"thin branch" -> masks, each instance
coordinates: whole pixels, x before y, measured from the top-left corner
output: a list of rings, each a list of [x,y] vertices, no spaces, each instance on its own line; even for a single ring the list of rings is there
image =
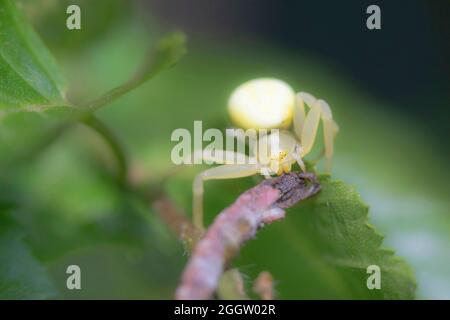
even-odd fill
[[[94,111],[118,99],[127,93],[135,89],[162,71],[174,65],[186,52],[185,43],[185,35],[179,32],[174,32],[159,40],[151,49],[144,62],[132,78],[123,84],[107,92],[95,100],[88,102],[80,106],[80,108],[86,111]]]
[[[320,185],[313,173],[289,173],[276,178],[266,180],[241,195],[234,203],[219,214],[202,239],[198,242],[188,263],[183,273],[180,285],[177,289],[175,299],[210,299],[217,288],[219,280],[226,267],[247,240],[251,239],[262,226],[283,218],[285,214],[284,208],[290,207],[302,200],[312,196],[320,190]]]
[[[201,230],[196,227],[185,214],[182,209],[175,205],[175,203],[164,194],[161,194],[158,198],[153,201],[152,206],[155,210],[159,216],[172,231],[177,235],[178,235],[183,244],[188,251],[191,251],[194,246],[200,238],[202,234]]]

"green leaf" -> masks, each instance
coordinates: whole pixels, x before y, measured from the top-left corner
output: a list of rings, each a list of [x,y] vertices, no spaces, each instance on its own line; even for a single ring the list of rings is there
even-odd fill
[[[63,83],[62,78],[58,71],[55,61],[31,26],[27,24],[22,14],[16,7],[12,0],[0,0],[0,109],[27,110],[32,111],[42,109],[46,106],[64,104]]]
[[[0,212],[0,299],[41,299],[54,298],[57,293],[55,288],[49,278],[45,269],[32,255],[23,241],[21,233],[16,225],[6,217],[5,212]]]
[[[374,297],[382,296],[387,299],[413,299],[416,286],[412,270],[406,262],[394,255],[394,251],[382,247],[383,237],[368,221],[368,207],[362,200],[359,194],[351,187],[340,181],[332,181],[327,177],[323,177],[321,181],[323,188],[322,192],[305,207],[298,207],[299,214],[306,213],[313,221],[312,231],[317,233],[318,238],[321,239],[321,256],[344,275],[348,273],[360,274],[364,280],[368,277],[367,270],[368,265],[377,265],[381,268],[382,286],[378,296],[377,290],[372,291]],[[353,289],[367,290],[365,281],[355,284]]]
[[[368,221],[368,207],[353,188],[340,181],[331,181],[328,176],[321,176],[322,189],[318,195],[289,210],[285,221],[268,226],[255,241],[250,242],[249,247],[244,249],[239,265],[245,265],[249,263],[260,265],[272,272],[279,285],[277,289],[282,297],[288,298],[299,297],[309,298],[318,297],[315,292],[327,292],[319,297],[363,299],[414,299],[416,285],[411,268],[391,250],[382,247],[383,238]],[[367,279],[371,274],[366,273],[369,265],[378,265],[381,270],[381,289],[368,290]]]
[[[62,114],[67,115],[74,108],[68,108],[64,96],[64,82],[54,59],[14,2],[9,0],[0,0],[0,152],[0,163],[6,163],[15,162],[18,154],[32,153],[27,151],[37,146],[45,145],[47,141],[56,138],[55,130],[59,130]]]
[[[130,91],[136,88],[162,71],[173,66],[186,53],[185,42],[186,40],[184,34],[179,32],[175,32],[166,36],[157,42],[155,46],[151,49],[147,58],[131,79],[124,84],[118,87],[113,89],[94,101],[88,103],[83,107],[93,110],[97,109],[119,98]]]

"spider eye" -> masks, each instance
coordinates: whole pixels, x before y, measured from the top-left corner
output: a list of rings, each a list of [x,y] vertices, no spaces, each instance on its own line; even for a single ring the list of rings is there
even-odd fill
[[[295,101],[295,93],[291,87],[283,81],[272,78],[261,78],[252,80],[245,83],[234,90],[229,100],[228,107],[229,113],[232,120],[235,124],[245,129],[257,129],[284,128],[289,126],[292,120]]]

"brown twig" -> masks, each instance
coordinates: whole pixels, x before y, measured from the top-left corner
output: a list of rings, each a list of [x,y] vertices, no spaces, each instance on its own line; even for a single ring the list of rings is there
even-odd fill
[[[264,225],[283,218],[285,214],[284,208],[290,207],[302,200],[312,196],[320,190],[320,186],[314,174],[310,173],[292,173],[275,178],[266,180],[242,194],[234,203],[219,214],[204,236],[195,247],[192,255],[183,273],[181,282],[175,294],[175,299],[210,299],[216,289],[219,280],[226,266],[239,250],[244,243],[255,235],[256,231]]]
[[[198,228],[197,229],[180,208],[176,206],[174,202],[165,195],[161,195],[161,197],[153,201],[152,205],[160,217],[173,232],[180,237],[180,239],[187,250],[190,251],[201,237],[202,233]]]

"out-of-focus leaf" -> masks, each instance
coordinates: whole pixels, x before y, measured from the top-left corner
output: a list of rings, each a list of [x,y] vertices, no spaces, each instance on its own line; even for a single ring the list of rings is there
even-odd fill
[[[22,14],[11,0],[0,0],[0,110],[17,109],[26,109],[36,111],[46,108],[53,105],[59,105],[64,103],[63,82],[55,61],[33,29],[27,24]]]
[[[9,0],[0,0],[0,149],[1,158],[10,156],[13,150],[22,147],[44,131],[42,126],[45,115],[40,115],[48,112],[53,113],[52,109],[56,106],[64,105],[63,82],[52,57],[31,27],[27,24],[22,15],[17,9],[14,2]],[[5,212],[0,212],[0,298],[7,299],[41,299],[55,296],[56,292],[44,269],[28,250],[25,244],[21,239],[22,235],[13,222],[7,220]]]
[[[40,145],[43,141],[53,139],[56,135],[54,131],[63,115],[67,116],[73,108],[69,108],[64,96],[64,81],[52,56],[39,37],[25,20],[22,13],[17,8],[14,2],[10,0],[0,0],[0,158],[1,162],[15,158],[26,150],[30,153],[29,146]]]
[[[165,252],[159,251],[153,246],[149,246],[145,250],[115,243],[110,243],[82,248],[76,251],[66,253],[62,258],[54,261],[48,266],[50,271],[59,286],[63,299],[172,299],[178,280],[177,276],[182,270],[183,259],[181,249],[169,255]],[[82,290],[67,290],[64,285],[67,278],[65,271],[69,264],[79,265],[82,270]]]
[[[153,48],[148,58],[132,79],[89,104],[87,108],[72,108],[65,100],[62,88],[62,79],[50,54],[44,46],[37,35],[26,22],[14,3],[8,0],[0,0],[0,72],[2,76],[0,80],[0,161],[7,165],[32,156],[44,146],[52,142],[68,126],[60,121],[97,109],[140,85],[159,72],[173,65],[185,53],[184,36],[180,33],[174,33],[160,40]],[[122,177],[126,169],[121,169]],[[124,164],[122,156],[120,163]]]
[[[0,212],[0,299],[41,299],[52,298],[56,296],[57,292],[53,284],[49,278],[44,267],[32,255],[26,245],[22,240],[21,233],[16,225],[6,217],[5,212]]]

